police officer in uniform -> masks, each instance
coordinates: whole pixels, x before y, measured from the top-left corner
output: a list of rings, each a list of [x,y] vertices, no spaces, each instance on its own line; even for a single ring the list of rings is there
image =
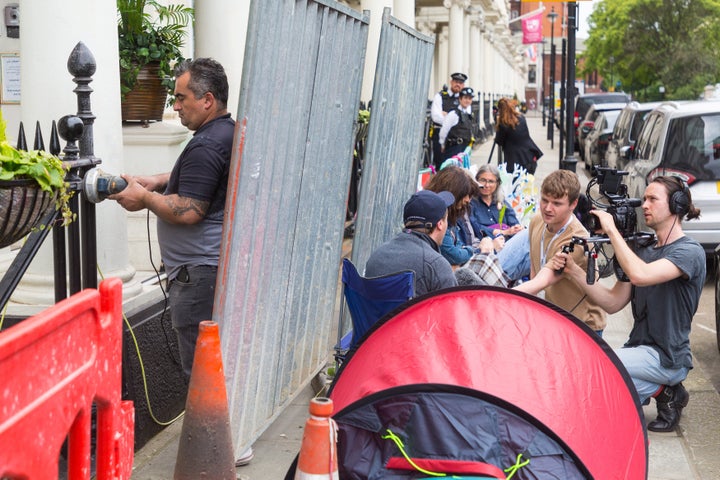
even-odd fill
[[[433,124],[433,132],[432,136],[433,150],[433,163],[438,170],[444,158],[439,140],[439,133],[447,114],[459,105],[459,93],[462,90],[467,79],[467,75],[458,72],[452,74],[450,78],[450,89],[446,86],[434,96],[431,107],[431,117]]]
[[[472,114],[472,102],[474,95],[474,89],[467,87],[461,90],[459,94],[459,105],[447,114],[439,133],[439,141],[442,147],[441,163],[445,160],[464,151],[468,146],[472,146],[473,139],[473,123],[475,120]]]

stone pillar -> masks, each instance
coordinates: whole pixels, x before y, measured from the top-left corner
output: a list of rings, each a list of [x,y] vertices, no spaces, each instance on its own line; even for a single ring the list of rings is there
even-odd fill
[[[243,65],[250,2],[246,1],[226,0],[195,0],[194,5],[195,11],[194,58],[205,57],[212,57],[221,63],[225,68],[229,83],[228,111],[236,118]]]
[[[361,11],[370,10],[370,22],[368,30],[368,38],[361,96],[361,100],[367,103],[372,97],[374,78],[376,68],[379,44],[383,11],[386,6],[392,8],[394,4],[394,0],[361,0]]]
[[[470,21],[469,36],[468,44],[469,48],[467,49],[469,53],[468,60],[468,65],[469,85],[477,91],[482,89],[481,69],[482,67],[481,63],[480,44],[480,21],[476,18],[472,18]]]
[[[470,6],[470,0],[444,0],[443,5],[450,10],[449,15],[449,41],[448,53],[449,59],[448,68],[450,73],[457,71],[463,71],[464,67],[464,53],[466,46],[464,43],[464,10]]]
[[[477,94],[477,99],[479,103],[479,124],[481,129],[485,127],[483,113],[483,99],[482,92],[484,88],[482,76],[481,72],[487,68],[482,64],[481,43],[481,33],[480,31],[481,21],[476,13],[471,20],[470,26],[469,39],[470,63],[469,70],[470,82]]]
[[[402,22],[415,29],[415,0],[394,0],[393,7],[393,16]]]
[[[448,39],[449,33],[449,29],[447,25],[441,27],[438,37],[438,72],[437,70],[438,89],[448,81],[450,73],[449,70],[449,43]]]
[[[428,97],[432,98],[439,89],[437,87],[438,83],[437,79],[438,65],[437,67],[438,51],[438,39],[435,32],[436,28],[436,22],[421,22],[417,24],[417,30],[426,35],[435,38],[435,43],[433,59],[431,68],[430,77]]]
[[[471,86],[477,82],[477,78],[469,74],[472,67],[471,64],[472,46],[470,40],[470,18],[469,9],[464,12],[463,19],[463,65],[461,71],[469,75],[467,85]]]
[[[124,170],[121,125],[116,8],[114,2],[98,2],[94,0],[67,0],[59,7],[49,7],[43,2],[23,2],[21,20],[21,117],[26,127],[27,140],[32,143],[36,121],[40,121],[46,146],[49,142],[51,122],[69,113],[78,113],[77,98],[73,91],[76,86],[67,70],[68,57],[80,39],[84,42],[94,56],[97,66],[92,82],[91,109],[97,118],[94,124],[94,154],[102,160],[101,168],[108,172],[121,174]],[[103,275],[120,277],[124,283],[123,296],[127,298],[138,294],[142,286],[134,279],[135,269],[129,265],[125,213],[115,202],[106,201],[97,205],[97,253],[98,265]],[[54,303],[52,243],[49,235],[12,298],[12,302],[29,305],[24,309],[15,304],[11,307],[19,315],[30,314]],[[8,125],[8,130],[16,130],[18,125]],[[0,267],[4,271],[7,267],[4,262]]]
[[[494,62],[496,61],[493,51],[492,44],[492,35],[489,31],[485,33],[485,40],[483,43],[483,59],[486,69],[484,73],[485,85],[485,93],[491,96],[490,100],[493,101],[492,95],[494,92],[495,80],[497,73],[497,66]]]

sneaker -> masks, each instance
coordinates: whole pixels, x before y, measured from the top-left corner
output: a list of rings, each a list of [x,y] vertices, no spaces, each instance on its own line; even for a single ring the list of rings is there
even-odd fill
[[[236,467],[240,467],[248,465],[253,458],[254,457],[254,453],[252,447],[247,447],[249,448],[245,451],[244,451],[240,458],[236,460],[235,465]]]

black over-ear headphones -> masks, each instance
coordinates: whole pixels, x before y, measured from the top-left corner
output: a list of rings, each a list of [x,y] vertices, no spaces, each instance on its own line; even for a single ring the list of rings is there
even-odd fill
[[[680,189],[672,193],[669,200],[669,208],[671,214],[684,216],[689,212],[690,206],[690,198],[688,184],[680,178],[673,176],[673,177],[680,186]]]

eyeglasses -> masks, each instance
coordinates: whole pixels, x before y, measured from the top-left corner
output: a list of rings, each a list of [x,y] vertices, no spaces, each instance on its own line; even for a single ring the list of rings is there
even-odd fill
[[[483,179],[482,178],[478,180],[478,183],[485,184],[493,185],[497,183],[497,182],[498,181],[494,180]]]

